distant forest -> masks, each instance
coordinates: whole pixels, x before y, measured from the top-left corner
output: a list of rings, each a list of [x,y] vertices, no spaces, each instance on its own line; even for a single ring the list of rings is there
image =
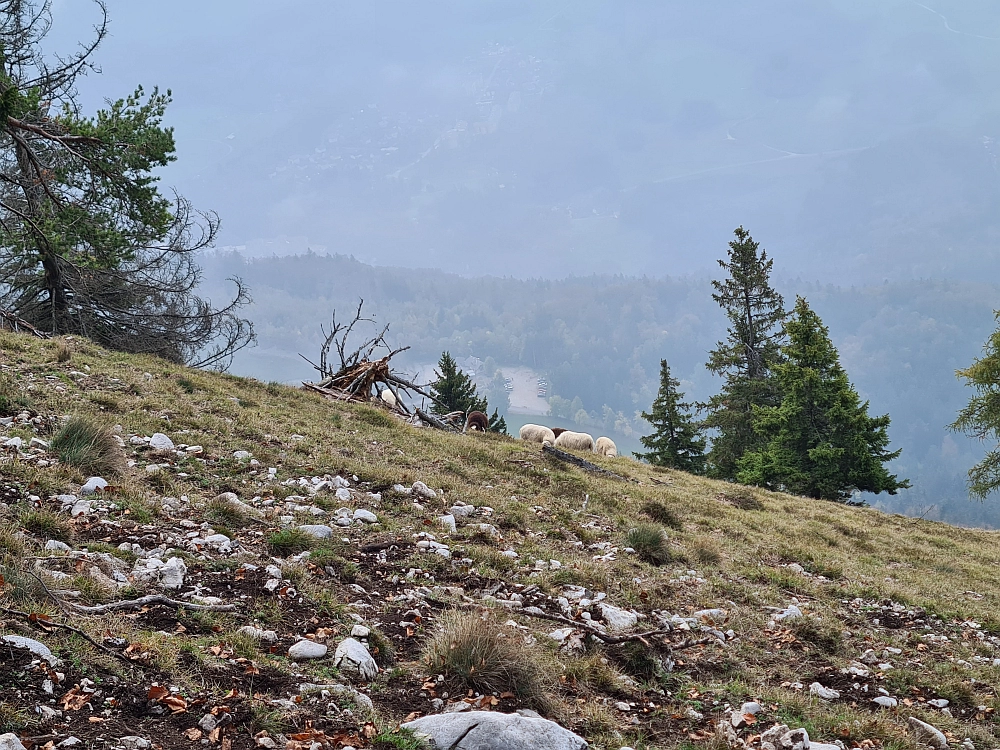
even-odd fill
[[[689,400],[704,400],[717,391],[721,382],[705,370],[706,354],[724,334],[726,318],[711,298],[710,278],[593,276],[555,281],[464,277],[439,271],[374,267],[342,255],[308,255],[248,260],[236,254],[218,253],[204,256],[206,287],[221,298],[227,277],[238,276],[249,284],[255,301],[249,312],[258,330],[259,346],[238,356],[233,371],[265,379],[296,381],[311,378],[311,369],[297,354],[315,355],[321,339],[320,324],[327,324],[334,309],[345,312],[362,298],[381,321],[391,323],[390,340],[411,346],[404,363],[433,363],[446,349],[456,357],[492,357],[499,367],[528,366],[547,376],[557,410],[618,432],[643,432],[649,428],[636,414],[650,406],[656,392],[660,358],[666,358]],[[857,287],[825,286],[782,277],[778,267],[776,284],[789,305],[797,293],[805,296],[829,328],[849,376],[874,414],[889,413],[891,445],[904,451],[891,469],[914,484],[896,496],[871,498],[872,505],[885,510],[970,525],[1000,528],[1000,504],[972,502],[965,491],[965,472],[984,452],[979,445],[945,429],[970,395],[953,374],[979,354],[994,326],[993,309],[1000,306],[1000,285],[942,281],[908,281]]]

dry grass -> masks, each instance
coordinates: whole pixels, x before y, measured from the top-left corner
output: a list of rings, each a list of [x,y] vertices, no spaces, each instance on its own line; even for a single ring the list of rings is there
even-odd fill
[[[638,556],[643,560],[653,565],[662,565],[673,560],[674,556],[670,548],[669,541],[662,527],[652,524],[641,524],[628,531],[626,541],[629,547],[633,548]]]
[[[549,702],[548,692],[554,683],[551,664],[547,662],[541,651],[526,644],[520,634],[502,627],[492,615],[475,612],[453,611],[439,618],[436,630],[426,643],[423,652],[424,661],[433,670],[457,679],[467,688],[484,694],[515,693],[520,699],[537,707],[546,707]]]
[[[85,416],[75,416],[66,423],[51,441],[51,449],[58,455],[61,462],[75,467],[86,473],[105,476],[115,476],[121,474],[125,467],[124,455],[111,431],[93,419]]]

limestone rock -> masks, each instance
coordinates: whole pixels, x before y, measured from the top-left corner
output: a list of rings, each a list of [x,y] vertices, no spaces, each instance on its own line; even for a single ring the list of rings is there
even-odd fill
[[[340,668],[344,672],[357,674],[364,680],[374,680],[378,673],[379,669],[371,655],[362,643],[353,638],[347,638],[337,646],[334,657],[334,665]]]
[[[480,711],[467,711],[459,713],[444,713],[423,717],[401,725],[420,735],[428,737],[433,747],[442,750],[585,750],[590,746],[584,739],[550,720],[519,715]]]
[[[303,525],[298,527],[299,530],[308,535],[318,539],[330,539],[333,535],[333,530],[330,526],[322,525]]]
[[[92,495],[107,488],[109,484],[103,477],[90,477],[81,488],[81,496],[87,496]]]
[[[13,733],[7,733],[0,735],[0,750],[26,750],[17,735]]]
[[[328,652],[328,647],[324,644],[318,643],[314,641],[303,639],[294,644],[289,648],[288,653],[289,658],[297,661],[304,660],[319,659],[325,657]]]
[[[34,639],[16,635],[3,635],[0,639],[4,644],[12,647],[27,650],[34,656],[47,662],[53,667],[58,666],[61,662],[54,655],[49,648],[39,641]]]
[[[919,740],[929,745],[937,750],[947,750],[948,746],[948,741],[944,734],[935,727],[914,717],[909,717],[908,722]]]
[[[163,451],[172,450],[175,448],[173,441],[166,435],[162,433],[154,433],[151,437],[149,443],[150,448]]]
[[[598,605],[603,620],[609,632],[617,632],[627,630],[635,626],[638,621],[638,617],[635,613],[601,602]]]
[[[378,518],[376,514],[364,509],[356,509],[353,514],[353,520],[359,520],[365,523],[373,524],[378,522]]]

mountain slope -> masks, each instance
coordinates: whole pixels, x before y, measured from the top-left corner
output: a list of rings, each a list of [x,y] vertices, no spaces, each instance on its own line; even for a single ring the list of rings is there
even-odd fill
[[[865,747],[915,747],[907,719],[915,716],[976,747],[995,747],[1000,587],[994,574],[1000,535],[742,488],[618,459],[591,458],[620,477],[587,473],[543,455],[537,446],[502,437],[453,435],[412,427],[374,406],[334,403],[305,391],[105,351],[81,339],[46,341],[0,332],[0,404],[10,419],[0,462],[4,632],[42,640],[62,661],[60,680],[15,648],[0,666],[0,724],[40,747],[76,736],[88,747],[145,746],[131,735],[165,748],[205,743],[222,747],[409,747],[411,739],[393,731],[410,714],[429,714],[460,700],[498,712],[532,707],[603,748],[759,743],[759,732],[775,722],[806,728],[813,740]],[[534,693],[517,684],[479,695],[459,669],[421,661],[428,638],[455,625],[451,613],[488,613],[484,637],[512,647],[540,687]],[[70,414],[117,426],[129,467],[86,503],[56,496],[80,493],[90,473],[54,459],[53,448],[30,447],[32,437],[46,441]],[[333,665],[334,645],[363,632],[381,670],[372,682]],[[731,736],[715,733],[715,721],[750,699],[761,705],[757,716]],[[153,602],[105,614],[83,614],[79,609],[153,594],[213,609]],[[292,662],[286,651],[303,638],[331,646],[325,658]],[[635,630],[673,632],[618,644],[585,637],[588,628],[627,634]],[[561,646],[547,634],[563,626],[525,613],[529,605],[573,622]],[[334,532],[321,542],[292,529],[329,524]],[[457,529],[451,532],[436,520],[454,507]],[[886,710],[871,701],[882,691],[899,704]],[[664,524],[668,542],[661,548],[649,524]],[[343,528],[335,524],[341,506],[357,521]],[[49,623],[37,613],[79,629],[93,640]],[[837,692],[817,698],[813,682]],[[948,700],[947,714],[929,701]]]

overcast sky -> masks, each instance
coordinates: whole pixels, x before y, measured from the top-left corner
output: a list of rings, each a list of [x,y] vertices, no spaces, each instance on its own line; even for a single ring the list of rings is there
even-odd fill
[[[661,2],[402,0],[259,2],[255,0],[109,0],[111,35],[97,58],[105,71],[80,87],[88,107],[128,93],[137,84],[171,89],[176,100],[167,117],[177,130],[179,160],[163,178],[202,207],[220,211],[225,245],[247,245],[251,253],[323,248],[382,264],[440,267],[463,273],[560,276],[598,271],[657,275],[708,272],[735,227],[742,223],[773,253],[783,273],[840,282],[923,277],[981,278],[1000,271],[998,207],[1000,8],[987,1],[868,0]],[[85,0],[57,0],[53,47],[72,45],[95,15]]]

